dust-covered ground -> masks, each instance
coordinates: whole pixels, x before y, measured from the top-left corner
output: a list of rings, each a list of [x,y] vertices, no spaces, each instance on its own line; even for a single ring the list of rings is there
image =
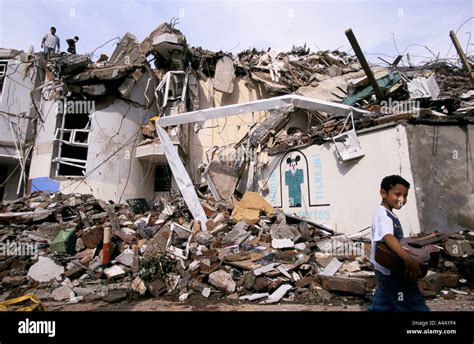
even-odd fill
[[[184,302],[178,302],[169,297],[136,299],[132,298],[116,303],[109,303],[101,301],[72,304],[67,304],[56,302],[45,302],[44,304],[49,311],[274,311],[313,311],[317,312],[336,311],[366,311],[371,301],[349,296],[340,296],[329,302],[317,302],[309,300],[302,300],[297,302],[285,301],[275,304],[259,304],[258,300],[251,302],[245,301],[215,299],[211,297],[208,300],[200,295],[192,295],[189,299]],[[474,311],[474,295],[456,295],[455,299],[446,299],[442,297],[427,300],[427,304],[432,311]]]

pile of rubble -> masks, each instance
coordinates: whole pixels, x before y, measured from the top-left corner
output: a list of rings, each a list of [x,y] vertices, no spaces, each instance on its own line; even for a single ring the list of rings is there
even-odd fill
[[[462,122],[472,123],[474,98],[472,87],[472,74],[460,65],[453,64],[451,60],[435,59],[416,66],[411,63],[408,56],[399,56],[392,62],[385,62],[387,66],[368,64],[361,52],[355,56],[337,50],[312,52],[307,46],[295,47],[289,52],[262,51],[248,49],[237,54],[210,51],[199,47],[188,46],[184,35],[171,24],[163,23],[140,43],[132,33],[125,34],[110,58],[103,56],[94,63],[88,55],[61,55],[52,57],[47,64],[48,79],[59,82],[52,90],[52,97],[60,98],[66,96],[93,99],[98,110],[118,98],[145,109],[150,113],[151,122],[143,126],[142,144],[149,143],[156,139],[154,119],[184,112],[199,110],[200,101],[197,81],[212,78],[212,90],[225,94],[232,94],[237,78],[261,84],[265,91],[261,98],[292,94],[349,105],[368,111],[364,114],[353,114],[354,122],[348,121],[342,116],[314,111],[308,113],[308,126],[287,131],[283,126],[295,115],[291,109],[273,119],[252,127],[248,135],[255,146],[259,145],[271,155],[283,152],[290,148],[299,148],[326,142],[346,129],[360,130],[384,124],[404,121],[417,122]],[[182,89],[177,88],[171,97],[165,94],[167,80],[175,77],[187,86]],[[263,125],[269,133],[263,142],[258,134]],[[143,85],[146,92],[133,92],[134,87],[139,84]]]
[[[371,243],[361,234],[349,236],[339,235],[323,225],[294,216],[273,208],[257,193],[248,192],[239,200],[216,202],[203,186],[200,192],[202,204],[209,219],[206,225],[208,231],[202,231],[199,222],[193,221],[182,199],[177,197],[167,202],[160,201],[148,203],[142,199],[128,200],[128,205],[106,203],[89,195],[36,193],[4,205],[0,213],[0,243],[3,251],[0,255],[0,268],[2,299],[9,299],[31,293],[42,299],[73,303],[100,300],[118,302],[134,295],[161,297],[168,295],[174,299],[184,301],[191,297],[276,303],[281,301],[327,303],[352,298],[355,304],[370,300],[375,283],[373,268],[367,258]],[[443,256],[436,272],[432,271],[419,283],[426,296],[444,295],[448,299],[467,292],[474,281],[472,251],[473,231],[463,235],[455,233],[444,244]],[[107,233],[111,233],[110,262],[105,256]]]

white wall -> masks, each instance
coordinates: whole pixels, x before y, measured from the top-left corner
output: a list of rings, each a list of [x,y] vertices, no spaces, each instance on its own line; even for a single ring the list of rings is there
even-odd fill
[[[19,114],[27,110],[27,116],[30,116],[29,108],[31,104],[30,92],[34,89],[36,78],[36,68],[31,68],[28,76],[24,77],[25,70],[28,65],[18,60],[9,59],[7,69],[7,76],[4,81],[3,90],[0,99],[0,110],[6,112],[13,114]],[[26,136],[29,122],[28,119],[4,115],[0,115],[0,144],[9,144],[14,145],[13,137],[10,127],[9,122],[13,122],[20,130],[20,136],[23,142]]]
[[[380,183],[383,177],[393,174],[398,174],[406,179],[413,185],[413,179],[409,157],[405,125],[396,126],[358,135],[365,154],[366,155],[356,162],[339,162],[333,142],[322,145],[314,145],[300,150],[308,159],[309,176],[305,172],[305,181],[302,185],[302,206],[297,208],[290,208],[287,200],[288,188],[284,182],[285,162],[283,162],[282,178],[280,182],[278,163],[283,156],[274,157],[264,174],[266,180],[275,166],[273,177],[269,177],[269,185],[270,193],[265,197],[275,205],[281,205],[286,212],[299,214],[310,218],[317,222],[326,224],[341,233],[353,233],[370,226],[373,212],[380,203]],[[408,196],[408,202],[397,214],[400,218],[405,235],[420,233],[420,228],[417,208],[413,186]],[[329,204],[329,206],[311,206],[308,198],[311,198],[311,204]],[[281,186],[282,200],[278,195]],[[313,162],[319,159],[319,166]],[[306,195],[309,186],[310,196]],[[299,167],[305,167],[303,162]]]
[[[101,199],[125,202],[127,198],[143,197],[149,199],[153,198],[153,190],[154,172],[152,167],[148,172],[148,165],[144,166],[138,159],[133,158],[135,145],[139,142],[138,132],[145,116],[145,110],[131,106],[121,100],[116,100],[113,104],[104,109],[95,111],[92,117],[86,169],[87,178],[76,177],[68,178],[63,177],[57,178],[51,175],[51,167],[53,140],[56,123],[56,106],[52,101],[44,102],[42,107],[46,115],[45,125],[38,132],[38,137],[33,154],[29,179],[48,177],[60,181],[59,190],[64,193],[71,193],[75,192],[92,194]]]

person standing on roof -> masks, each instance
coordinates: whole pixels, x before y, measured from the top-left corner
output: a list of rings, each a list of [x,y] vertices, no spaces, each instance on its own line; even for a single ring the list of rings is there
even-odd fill
[[[68,47],[67,52],[72,54],[76,54],[76,43],[79,39],[79,37],[77,36],[73,36],[75,37],[71,39],[67,39],[66,41],[68,45]]]
[[[43,38],[42,40],[41,47],[44,48],[44,52],[46,56],[47,60],[55,50],[57,45],[57,51],[59,54],[60,48],[60,41],[59,37],[54,34],[56,34],[56,30],[55,26],[50,28],[50,33],[46,34]]]

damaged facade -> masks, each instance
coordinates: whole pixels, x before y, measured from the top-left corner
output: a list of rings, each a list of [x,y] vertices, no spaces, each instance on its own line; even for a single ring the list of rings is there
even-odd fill
[[[368,226],[371,211],[377,200],[377,184],[387,174],[400,174],[413,181],[417,192],[410,193],[406,209],[401,216],[408,234],[450,228],[462,229],[472,227],[472,149],[471,84],[463,69],[441,62],[411,67],[371,66],[372,77],[385,99],[379,100],[366,72],[357,58],[337,51],[311,52],[307,47],[296,47],[288,53],[244,51],[236,56],[189,47],[183,34],[168,24],[162,24],[140,44],[130,32],[124,36],[110,58],[92,62],[87,55],[55,56],[48,61],[43,85],[30,85],[39,96],[31,111],[38,108],[39,123],[25,122],[36,131],[31,159],[25,159],[25,173],[28,177],[27,191],[57,191],[87,193],[119,203],[131,198],[153,199],[178,190],[154,125],[159,122],[166,129],[194,185],[207,184],[216,200],[232,198],[235,189],[241,196],[248,190],[261,192],[273,206],[325,224],[342,233],[352,233]],[[293,100],[278,103],[276,96],[299,96],[340,105],[340,110],[295,105]],[[437,189],[433,200],[433,185],[427,183],[426,174],[434,175],[436,169],[449,169],[458,171],[438,177],[440,185],[454,185],[447,196]],[[437,216],[437,204],[444,199],[457,205],[450,216]],[[45,62],[38,53],[30,65],[23,63],[32,73],[41,68],[38,61]],[[31,105],[30,97],[14,94],[15,99],[28,99]],[[268,106],[257,100],[274,99]],[[359,153],[340,152],[357,147]]]
[[[382,177],[398,173],[414,184],[400,216],[406,236],[435,231],[450,233],[474,229],[472,175],[472,133],[474,94],[470,72],[444,61],[433,61],[421,66],[399,67],[400,57],[387,67],[368,65],[363,56],[351,56],[338,51],[311,52],[305,45],[284,53],[245,50],[236,56],[188,46],[184,35],[169,24],[162,24],[140,44],[132,33],[125,34],[110,58],[102,55],[95,63],[86,55],[53,55],[47,62],[42,55],[0,49],[0,64],[2,75],[1,114],[4,122],[0,144],[1,191],[4,203],[0,209],[0,240],[34,241],[43,256],[37,262],[3,259],[5,289],[34,281],[48,284],[53,299],[75,301],[96,294],[109,300],[125,299],[123,291],[99,289],[95,280],[121,281],[138,294],[162,295],[175,292],[183,302],[195,291],[208,299],[212,294],[236,299],[272,303],[301,296],[328,301],[336,291],[369,298],[374,285],[374,273],[366,256],[372,211],[379,201],[378,190]],[[444,245],[446,254],[438,270],[424,279],[422,286],[427,294],[458,286],[461,280],[472,282],[472,260],[461,260],[472,255],[473,232],[451,235]],[[462,247],[462,253],[452,251],[457,244]]]

